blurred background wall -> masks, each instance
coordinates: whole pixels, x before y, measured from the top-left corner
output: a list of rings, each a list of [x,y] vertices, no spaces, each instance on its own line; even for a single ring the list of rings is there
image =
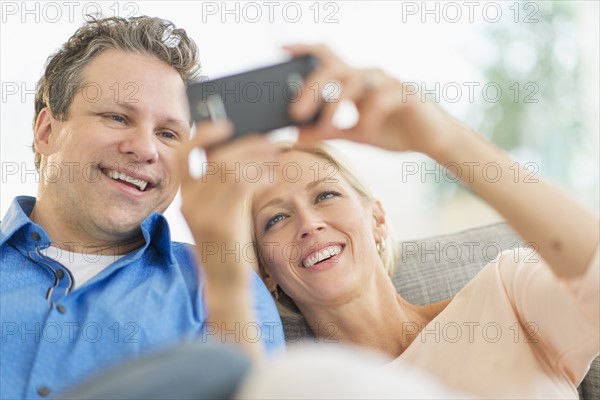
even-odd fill
[[[500,1],[496,2],[408,1],[182,1],[156,2],[150,1],[42,2],[2,1],[0,60],[2,89],[0,120],[2,176],[0,206],[3,216],[14,196],[21,194],[35,195],[37,182],[31,149],[34,88],[47,57],[68,39],[88,14],[101,13],[106,16],[150,15],[168,19],[184,29],[198,43],[204,75],[213,78],[284,59],[281,44],[300,42],[325,42],[352,65],[367,67],[377,66],[438,101],[444,109],[508,151],[515,162],[525,166],[529,174],[514,178],[532,181],[544,175],[598,212],[599,168],[599,3],[595,1]],[[420,154],[395,154],[341,141],[331,143],[339,148],[382,200],[399,239],[413,239],[482,225],[501,219],[493,210],[455,183],[453,176]],[[167,212],[175,240],[192,241],[180,214],[177,200]],[[498,174],[493,165],[462,165],[461,173],[483,174],[489,180]],[[289,129],[281,135],[294,135]]]

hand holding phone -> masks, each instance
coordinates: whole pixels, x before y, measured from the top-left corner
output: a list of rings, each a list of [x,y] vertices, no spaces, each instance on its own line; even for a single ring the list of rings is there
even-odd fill
[[[266,132],[291,125],[308,124],[317,120],[318,114],[309,120],[300,122],[292,120],[289,113],[289,105],[293,102],[297,101],[303,89],[303,81],[317,66],[317,59],[310,55],[295,58],[286,62],[222,78],[189,85],[187,92],[192,116],[196,122],[227,119],[233,123],[234,127],[233,139],[252,132]]]

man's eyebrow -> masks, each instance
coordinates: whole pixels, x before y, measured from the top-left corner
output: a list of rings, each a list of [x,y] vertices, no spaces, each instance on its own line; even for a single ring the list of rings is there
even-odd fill
[[[136,107],[132,105],[127,102],[122,102],[116,101],[112,99],[101,98],[101,99],[94,103],[97,105],[102,106],[118,106],[126,109],[132,111],[136,111]]]
[[[187,130],[191,129],[192,125],[193,124],[188,121],[189,126],[186,125],[186,121],[169,117],[164,120],[164,123],[169,124],[173,124],[178,126],[178,130]]]
[[[125,109],[129,111],[134,113],[138,111],[135,106],[126,102],[118,102],[100,99],[97,103],[100,107],[109,106],[117,106]],[[161,122],[165,124],[173,124],[178,125],[180,130],[186,130],[191,129],[193,122],[192,120],[187,121],[180,119],[169,117],[161,118]]]

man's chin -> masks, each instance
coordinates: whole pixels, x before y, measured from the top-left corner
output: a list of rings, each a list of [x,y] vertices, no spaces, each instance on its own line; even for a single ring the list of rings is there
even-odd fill
[[[122,239],[131,238],[141,234],[140,229],[141,224],[147,217],[151,213],[145,214],[140,214],[136,213],[136,215],[131,215],[131,214],[124,216],[113,215],[109,217],[104,218],[100,224],[105,232],[117,239]]]
[[[128,207],[118,207],[117,204],[113,204],[113,207],[108,208],[100,215],[96,214],[96,225],[100,227],[107,235],[115,238],[115,240],[125,240],[134,239],[141,236],[141,231],[140,227],[142,223],[148,216],[162,207],[150,207],[141,205],[136,207],[126,206]]]

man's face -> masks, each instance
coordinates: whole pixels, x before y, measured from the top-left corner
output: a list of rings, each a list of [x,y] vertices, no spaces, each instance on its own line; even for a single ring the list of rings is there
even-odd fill
[[[177,71],[150,55],[137,55],[116,50],[107,50],[100,54],[83,70],[82,83],[83,89],[77,92],[70,107],[66,121],[51,120],[51,130],[43,153],[47,159],[46,169],[42,163],[42,178],[46,181],[38,196],[53,203],[60,220],[73,236],[86,237],[90,240],[126,240],[138,234],[140,222],[153,211],[164,212],[177,193],[178,183],[175,174],[177,148],[190,137],[189,110],[185,94],[185,85]]]

